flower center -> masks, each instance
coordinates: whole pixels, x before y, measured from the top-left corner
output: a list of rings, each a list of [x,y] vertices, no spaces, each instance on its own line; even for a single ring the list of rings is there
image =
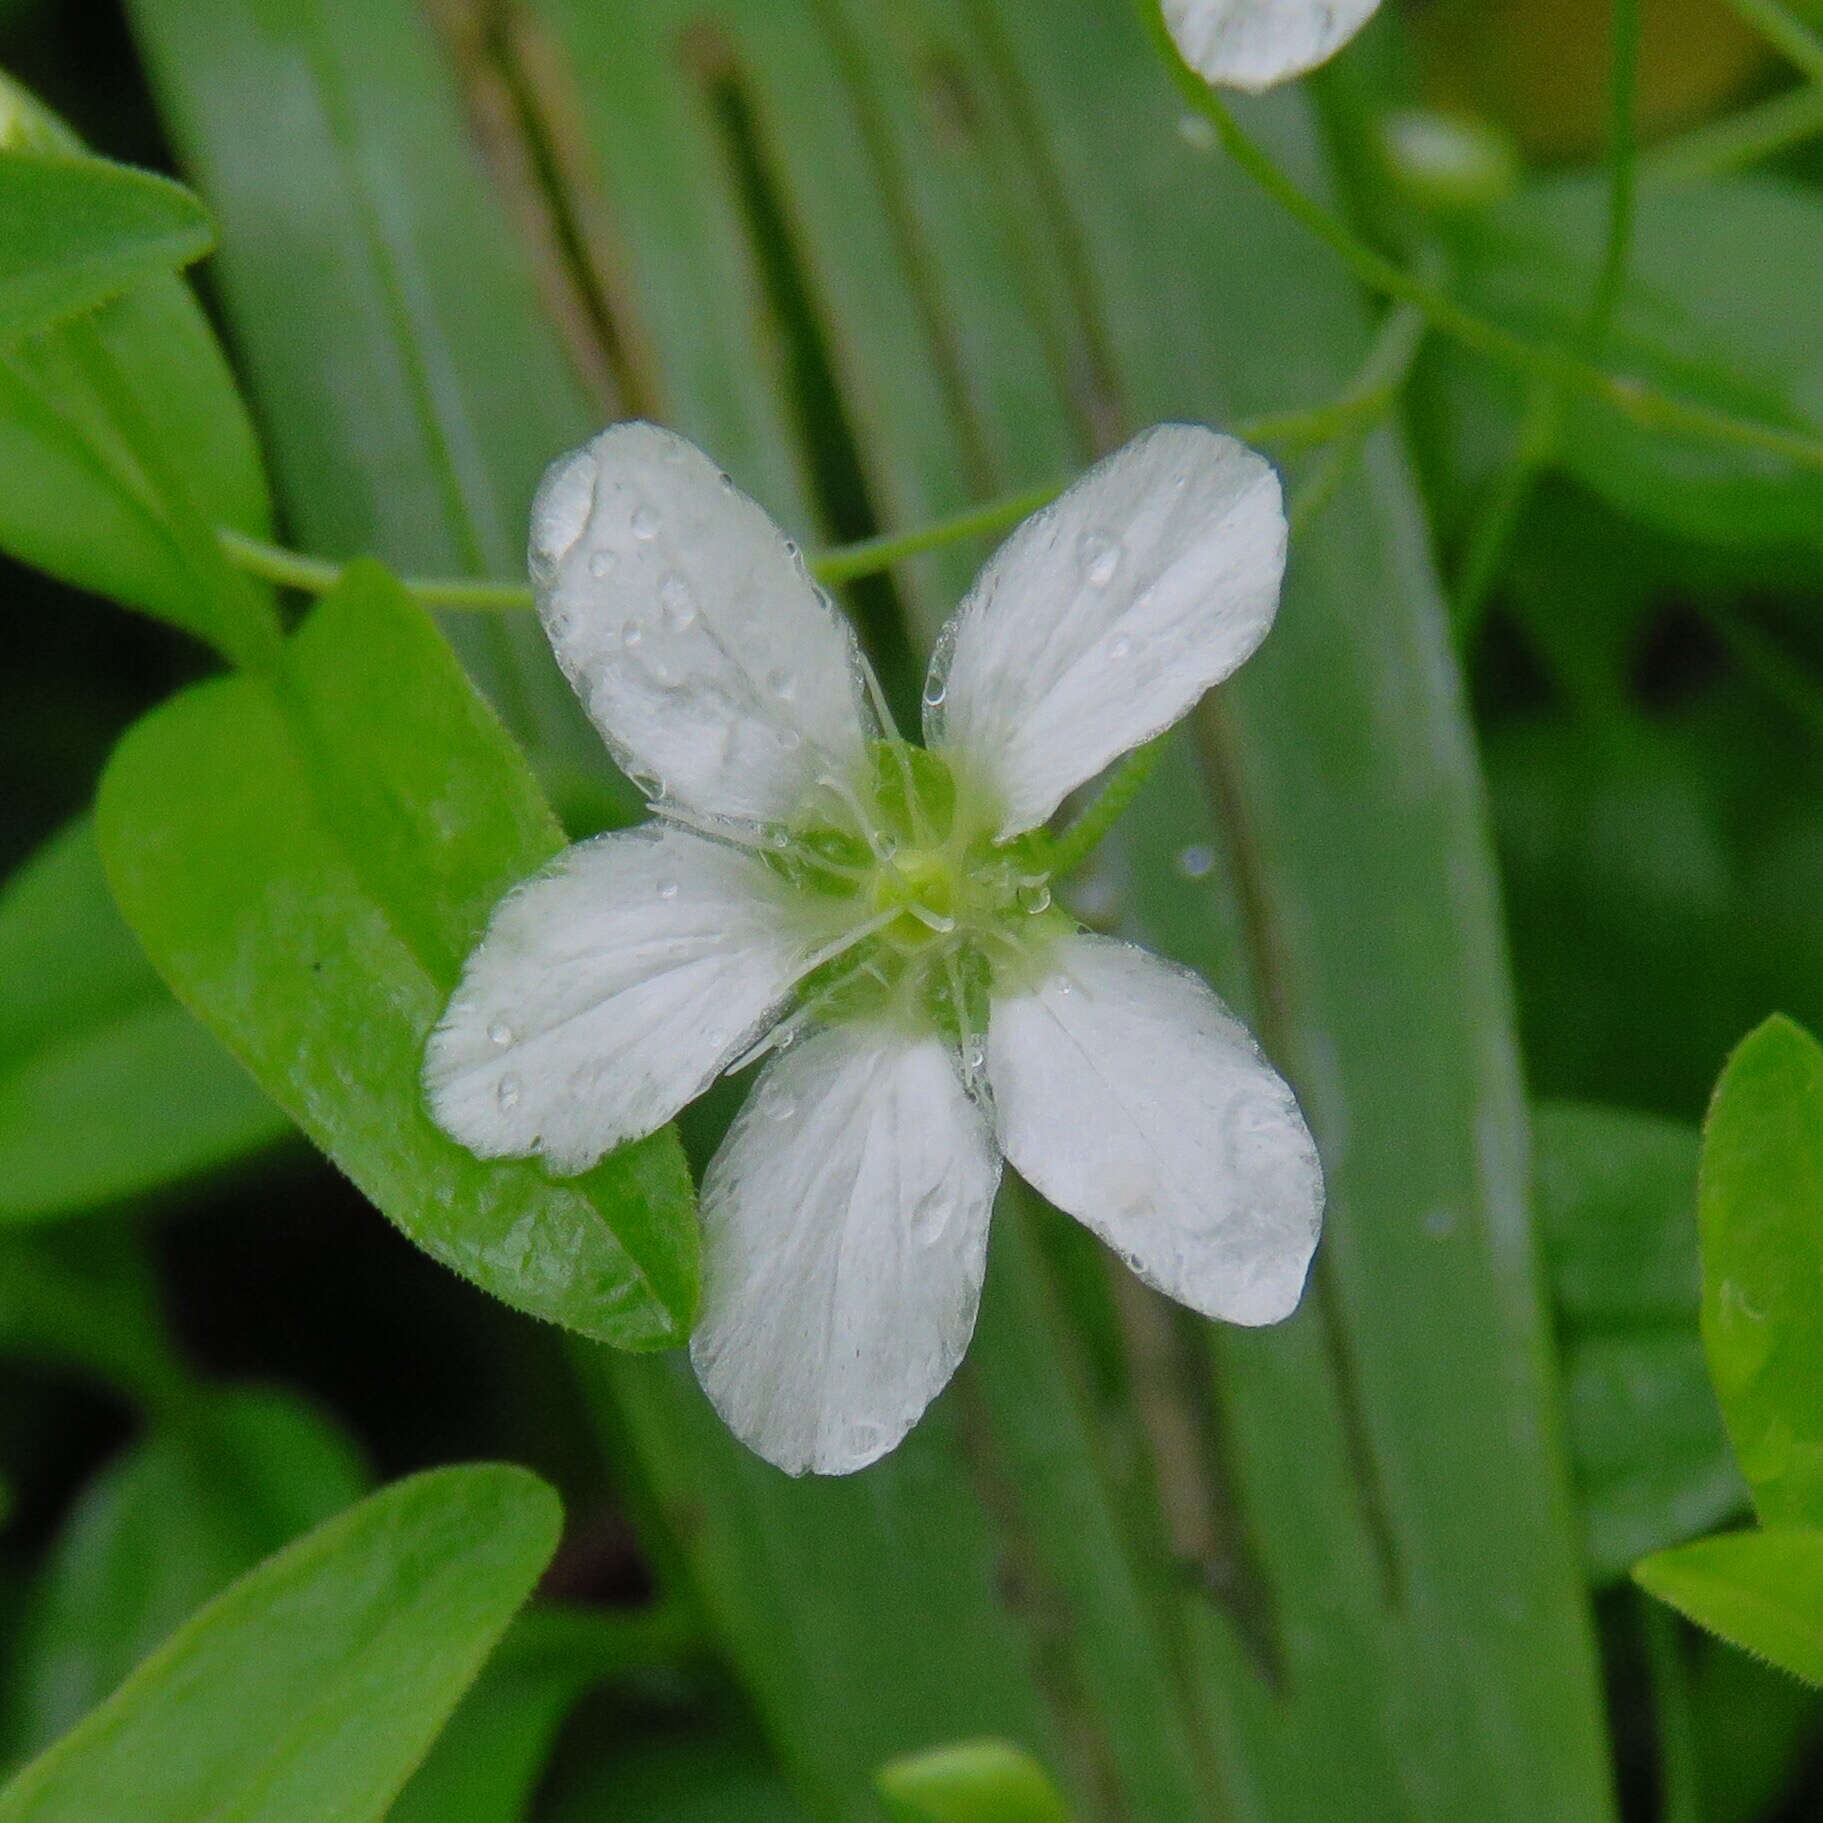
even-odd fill
[[[889,1013],[925,1029],[934,1024],[977,1065],[992,985],[1009,970],[1036,966],[1050,936],[1068,926],[1050,907],[1049,885],[1028,844],[995,842],[998,808],[960,784],[941,756],[919,748],[880,742],[870,752],[869,772],[852,794],[843,794],[846,813],[839,822],[813,822],[796,829],[776,864],[805,891],[854,900],[855,940],[800,983],[799,996],[808,1013],[827,1021]]]

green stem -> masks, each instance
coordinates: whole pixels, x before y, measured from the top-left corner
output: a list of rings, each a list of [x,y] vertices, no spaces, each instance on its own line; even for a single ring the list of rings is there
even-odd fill
[[[1604,258],[1591,312],[1589,339],[1591,353],[1600,354],[1624,287],[1632,244],[1637,180],[1636,108],[1640,27],[1639,0],[1612,0],[1610,43],[1610,107],[1608,145],[1610,180],[1609,226]]]
[[[1823,133],[1823,84],[1810,84],[1747,107],[1659,146],[1640,163],[1641,183],[1657,188],[1671,188],[1718,178],[1760,162]]]
[[[1678,1636],[1677,1616],[1650,1597],[1637,1592],[1657,1731],[1660,1778],[1659,1823],[1700,1823],[1702,1808],[1696,1739],[1688,1672]]]
[[[1112,772],[1097,798],[1074,824],[1052,841],[1041,855],[1041,865],[1050,876],[1066,876],[1083,863],[1104,838],[1147,781],[1162,754],[1165,737],[1160,737],[1130,752]]]
[[[906,533],[882,535],[827,551],[811,560],[812,572],[824,583],[832,586],[887,569],[906,558],[970,538],[990,535],[1006,529],[1053,501],[1068,483],[1060,482],[1024,490],[937,520]]]
[[[1551,459],[1562,414],[1562,395],[1555,386],[1536,382],[1528,391],[1524,414],[1512,452],[1488,488],[1471,524],[1452,601],[1450,615],[1459,653],[1472,647],[1484,610],[1538,474]]]
[[[1224,103],[1179,57],[1156,4],[1148,3],[1142,12],[1187,105],[1211,123],[1227,154],[1316,238],[1331,249],[1366,288],[1413,305],[1439,330],[1484,356],[1529,376],[1599,400],[1627,420],[1649,430],[1679,434],[1756,450],[1806,468],[1823,469],[1823,440],[1740,417],[1663,392],[1635,378],[1612,373],[1564,349],[1530,341],[1476,313],[1370,247],[1324,207],[1305,194],[1241,128]]]
[[[1736,13],[1814,83],[1823,83],[1823,38],[1776,0],[1728,0]]]
[[[336,562],[310,557],[221,526],[216,533],[226,557],[237,567],[273,583],[312,594],[323,594],[336,587],[346,567]],[[432,579],[410,577],[399,579],[406,592],[427,606],[486,611],[524,611],[533,607],[533,593],[527,585],[460,579]]]

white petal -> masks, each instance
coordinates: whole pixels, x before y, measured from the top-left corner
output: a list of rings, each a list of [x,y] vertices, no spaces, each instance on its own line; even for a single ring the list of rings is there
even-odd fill
[[[1331,57],[1367,23],[1380,0],[1163,0],[1165,24],[1185,61],[1211,84],[1258,91],[1306,73]]]
[[[1250,1326],[1275,1322],[1295,1309],[1319,1232],[1324,1189],[1315,1148],[1289,1087],[1264,1059],[1248,1033],[1197,976],[1127,944],[1079,935],[1060,944],[1055,971],[1035,992],[994,1001],[987,1060],[1000,1139],[1010,1163],[1045,1196],[1109,1242],[1147,1283],[1203,1314]]]
[[[543,624],[565,673],[623,768],[657,795],[706,814],[762,821],[787,821],[831,767],[849,776],[861,759],[866,736],[863,685],[853,634],[774,523],[690,443],[649,423],[616,424],[548,469],[533,507],[530,562]]]
[[[1043,823],[1068,792],[1117,757],[1168,727],[1257,648],[1276,612],[1287,538],[1279,479],[1268,464],[1241,443],[1198,426],[1165,425],[1137,436],[1018,528],[987,566],[946,631],[927,694],[927,737],[954,750],[963,769],[999,795],[1005,836]]]
[[[697,1094],[770,1023],[810,953],[827,933],[805,929],[805,911],[758,858],[657,823],[577,844],[500,903],[426,1052],[425,1084],[432,1114],[447,1132],[482,1157],[541,1155],[560,1176],[580,1172],[616,1146],[654,1131]]]
[[[951,1377],[973,1332],[999,1160],[983,1118],[962,1088],[949,1052],[939,1040],[879,1027],[840,1026],[818,1034],[770,1063],[707,1173],[703,1188],[704,1300],[690,1352],[699,1380],[726,1424],[751,1448],[789,1473],[845,1474],[860,1469],[894,1447]]]

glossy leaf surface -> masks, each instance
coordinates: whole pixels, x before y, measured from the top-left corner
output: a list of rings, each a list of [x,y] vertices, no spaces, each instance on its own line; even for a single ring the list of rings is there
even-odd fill
[[[1724,1534],[1657,1554],[1635,1567],[1634,1576],[1648,1591],[1727,1641],[1815,1684],[1823,1684],[1823,1530],[1795,1528]]]
[[[696,1241],[691,1186],[674,1138],[663,1133],[613,1156],[582,1178],[556,1184],[534,1162],[481,1163],[430,1123],[419,1084],[424,1042],[494,901],[556,851],[562,838],[528,770],[428,619],[376,565],[356,568],[290,644],[283,693],[249,677],[200,685],[145,720],[119,749],[102,786],[98,826],[112,886],[136,934],[176,989],[295,1120],[405,1232],[439,1259],[516,1307],[621,1346],[668,1345],[685,1333],[696,1292]]]

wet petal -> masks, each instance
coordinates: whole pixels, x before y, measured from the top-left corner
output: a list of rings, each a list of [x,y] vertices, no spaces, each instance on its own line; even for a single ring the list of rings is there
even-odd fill
[[[1324,1189],[1315,1147],[1289,1087],[1264,1059],[1249,1034],[1197,976],[1127,944],[1080,935],[1059,944],[1053,973],[1035,992],[995,1000],[987,1054],[999,1136],[1009,1161],[1042,1193],[1113,1246],[1145,1282],[1203,1314],[1249,1325],[1277,1322],[1296,1308],[1319,1231]]]
[[[656,794],[704,814],[758,821],[787,821],[831,768],[849,777],[860,764],[865,740],[864,687],[852,632],[774,523],[690,443],[652,424],[618,424],[551,466],[533,507],[530,560],[541,618],[560,663],[622,767]]]
[[[1165,24],[1185,61],[1211,84],[1258,91],[1306,73],[1331,57],[1366,24],[1378,7],[1379,0],[1163,0]]]
[[[760,859],[656,823],[576,845],[501,902],[426,1050],[425,1085],[433,1117],[452,1136],[481,1157],[541,1155],[561,1175],[577,1173],[620,1144],[652,1132],[697,1094],[771,1022],[811,952],[828,933],[806,928],[806,913]]]
[[[1017,529],[983,572],[946,632],[927,693],[927,735],[955,751],[960,767],[997,795],[1004,836],[1043,823],[1067,793],[1119,756],[1167,728],[1256,649],[1276,611],[1287,543],[1281,489],[1272,467],[1238,441],[1197,426],[1166,424],[1136,437]]]
[[[882,1027],[842,1026],[818,1034],[771,1062],[708,1171],[703,1188],[704,1304],[690,1350],[698,1377],[725,1422],[749,1447],[790,1473],[844,1474],[862,1468],[894,1447],[951,1377],[973,1330],[1000,1161],[982,1116],[960,1085],[952,1058],[941,1041]]]

